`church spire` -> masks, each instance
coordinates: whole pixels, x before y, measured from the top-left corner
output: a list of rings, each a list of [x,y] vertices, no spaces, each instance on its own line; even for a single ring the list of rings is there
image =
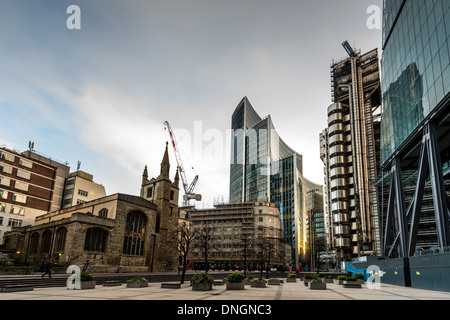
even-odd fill
[[[179,171],[177,168],[176,173],[176,175],[175,176],[173,185],[178,188],[179,186],[179,179],[180,181],[179,175]]]
[[[169,176],[170,165],[168,153],[168,142],[166,142],[166,147],[164,155],[162,160],[161,165],[160,177],[163,178],[170,179]]]
[[[145,166],[142,177],[142,185],[146,184],[148,180],[148,172],[147,165],[145,165]]]

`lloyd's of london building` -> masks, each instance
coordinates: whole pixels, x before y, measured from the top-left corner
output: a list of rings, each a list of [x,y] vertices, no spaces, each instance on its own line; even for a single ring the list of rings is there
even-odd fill
[[[287,145],[279,136],[275,129],[270,115],[262,119],[256,112],[250,103],[247,97],[244,97],[235,109],[232,118],[232,127],[233,133],[231,145],[230,184],[230,203],[249,202],[256,202],[259,196],[265,196],[280,209],[281,225],[286,242],[292,247],[290,266],[310,266],[310,252],[313,244],[322,243],[317,239],[324,235],[323,218],[323,187],[304,178],[302,164],[302,156]],[[322,201],[307,201],[311,194],[315,194]],[[314,250],[319,251],[320,247],[315,245]]]
[[[329,229],[327,233],[330,249],[335,251],[338,260],[346,260],[364,255],[373,255],[380,251],[379,244],[379,196],[373,183],[379,171],[379,132],[380,128],[379,111],[381,100],[378,55],[377,49],[364,54],[355,51],[347,46],[349,56],[331,65],[331,86],[333,103],[328,108],[328,127],[320,134],[321,158],[324,164],[326,213]]]

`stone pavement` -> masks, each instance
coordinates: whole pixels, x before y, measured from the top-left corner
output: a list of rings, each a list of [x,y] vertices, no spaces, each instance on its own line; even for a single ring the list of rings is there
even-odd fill
[[[149,283],[149,287],[141,288],[127,288],[125,283],[120,286],[106,287],[98,284],[95,289],[85,290],[70,290],[64,287],[36,288],[32,291],[0,293],[0,300],[120,300],[186,300],[209,301],[220,300],[224,301],[255,300],[263,301],[276,300],[381,300],[450,300],[450,292],[433,291],[382,284],[380,289],[369,289],[365,284],[360,288],[345,288],[341,285],[334,284],[327,284],[327,290],[311,290],[298,279],[296,283],[284,283],[279,286],[268,286],[264,288],[254,288],[246,285],[244,290],[227,290],[225,285],[214,286],[212,291],[193,291],[188,282],[179,289],[173,289],[161,288],[161,283]]]

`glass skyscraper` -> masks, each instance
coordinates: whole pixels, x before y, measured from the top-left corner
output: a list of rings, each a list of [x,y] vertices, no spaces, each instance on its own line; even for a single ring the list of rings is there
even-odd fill
[[[421,123],[433,111],[449,92],[450,84],[450,71],[449,58],[450,46],[449,42],[450,30],[450,1],[446,0],[429,1],[409,0],[391,0],[384,1],[382,70],[383,118],[381,132],[381,162],[386,161],[400,146]]]
[[[322,187],[307,180],[303,177],[302,156],[289,147],[279,136],[272,122],[270,115],[264,118],[260,117],[249,102],[248,97],[244,97],[236,108],[232,116],[232,127],[233,133],[231,147],[230,182],[230,203],[245,202],[256,202],[259,196],[267,196],[270,201],[276,204],[280,211],[282,227],[286,241],[292,248],[292,259],[296,266],[307,263],[305,261],[306,225],[308,208],[304,200],[307,192],[311,190],[318,190],[318,194],[323,192]],[[315,208],[315,212],[323,212],[323,205],[319,208]]]
[[[383,223],[383,255],[387,257],[407,257],[437,246],[442,248],[450,246],[450,236],[448,210],[448,195],[450,191],[450,93],[450,0],[385,0],[383,18],[382,92],[381,147],[381,174],[378,183],[383,193],[382,219]]]

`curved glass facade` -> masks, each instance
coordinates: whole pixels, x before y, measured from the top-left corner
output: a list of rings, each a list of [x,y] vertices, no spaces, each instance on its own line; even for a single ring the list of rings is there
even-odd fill
[[[266,196],[279,208],[285,240],[292,246],[292,255],[297,264],[301,259],[301,255],[304,250],[305,202],[301,200],[311,184],[300,183],[299,180],[302,174],[302,156],[289,147],[279,136],[273,124],[270,116],[263,119],[255,111],[246,97],[238,105],[232,116],[232,128],[233,132],[231,148],[230,181],[230,203],[247,202],[257,202],[258,196]],[[318,185],[314,185],[316,189],[322,187]],[[320,210],[323,214],[323,203]]]
[[[384,50],[382,60],[382,100],[381,145],[381,163],[385,162],[436,107],[443,98],[448,94],[450,86],[450,65],[449,61],[450,45],[450,1],[446,0],[425,1],[413,0],[390,0],[384,2],[384,18],[383,41]]]

